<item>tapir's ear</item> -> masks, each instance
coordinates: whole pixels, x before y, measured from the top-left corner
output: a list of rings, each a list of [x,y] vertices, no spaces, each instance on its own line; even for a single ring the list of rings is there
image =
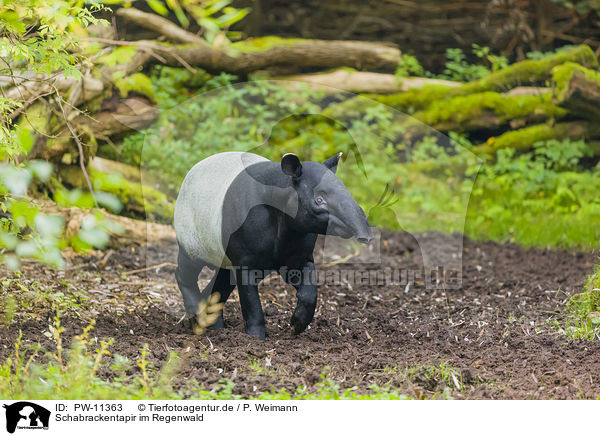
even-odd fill
[[[286,153],[282,158],[281,165],[282,171],[287,175],[293,177],[300,177],[302,173],[302,165],[299,158],[295,154],[291,153]]]
[[[323,162],[323,166],[324,165],[330,169],[333,173],[336,173],[338,163],[342,155],[342,151],[336,155],[330,158]]]

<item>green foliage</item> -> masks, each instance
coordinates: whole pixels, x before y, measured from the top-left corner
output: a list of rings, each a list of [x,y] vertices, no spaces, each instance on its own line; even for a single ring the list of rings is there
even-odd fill
[[[87,25],[105,22],[94,17],[93,12],[105,9],[97,2],[85,7],[80,0],[56,0],[50,5],[45,0],[7,0],[0,3],[0,76],[11,77],[19,76],[23,67],[32,72],[49,74],[60,71],[66,77],[70,76],[83,77],[76,66],[80,59],[69,49],[79,45],[79,36]],[[20,147],[15,144],[16,139],[23,141],[22,134],[13,129],[9,114],[22,106],[22,102],[2,97],[0,101],[0,155],[13,156],[25,148],[24,144]]]
[[[582,171],[580,160],[593,154],[591,150],[584,142],[550,140],[536,143],[532,151],[518,155],[513,149],[498,150],[496,163],[483,166],[471,197],[466,231],[476,237],[488,237],[494,239],[510,239],[526,245],[591,246],[597,246],[600,234],[596,223],[600,223],[600,204],[594,193],[600,186],[600,168],[596,167],[588,171]]]
[[[525,127],[520,129],[508,131],[497,137],[489,137],[485,146],[493,150],[510,149],[528,149],[538,142],[552,140],[553,138],[564,139],[568,132],[569,128],[569,124],[563,123],[558,123],[553,126],[549,124],[538,124]]]
[[[576,338],[582,338],[592,340],[600,340],[600,265],[597,265],[592,273],[588,278],[583,292],[573,295],[567,303],[567,309],[569,317],[567,320],[565,331],[567,335]]]
[[[0,257],[0,261],[12,269],[19,269],[22,259],[34,259],[40,262],[62,268],[64,262],[60,250],[68,244],[79,250],[104,247],[108,241],[110,233],[118,232],[118,228],[98,212],[85,218],[78,232],[69,239],[65,239],[64,224],[61,216],[42,213],[36,203],[25,196],[32,181],[47,182],[52,172],[52,166],[44,161],[32,161],[24,165],[4,164],[0,166],[0,206],[2,213],[0,217],[0,247],[3,251]],[[57,192],[57,202],[66,207],[77,205],[90,207],[94,207],[93,198],[88,194],[84,194],[80,191],[67,191],[62,189]],[[104,194],[101,198],[114,203],[115,197]]]
[[[557,48],[557,49],[544,52],[536,51],[531,51],[526,54],[527,59],[538,60],[548,58],[553,56],[559,53],[566,52],[573,49],[577,47],[576,45],[565,45]]]
[[[239,36],[239,32],[234,32],[227,30],[233,25],[243,19],[250,11],[247,7],[239,9],[232,6],[233,0],[145,0],[149,7],[156,13],[163,16],[167,16],[170,12],[175,15],[181,26],[187,28],[190,24],[190,18],[196,22],[202,29],[202,36],[210,43],[223,43],[222,38]],[[127,7],[130,2],[119,0],[109,0],[104,3],[125,3]],[[220,36],[221,40],[217,41]]]
[[[396,78],[400,80],[404,77],[414,76],[418,76],[422,77],[430,74],[423,68],[416,57],[411,55],[405,54],[403,53],[400,60],[397,68],[395,72]]]
[[[446,62],[443,74],[437,76],[423,68],[416,57],[408,54],[403,54],[396,70],[395,75],[400,80],[404,77],[414,76],[427,77],[432,77],[463,82],[467,82],[479,79],[488,76],[491,71],[498,71],[508,66],[508,61],[505,57],[491,54],[489,47],[482,47],[474,43],[472,51],[474,57],[479,58],[481,63],[474,64],[468,63],[466,54],[459,48],[450,48],[446,50]]]
[[[479,79],[488,75],[489,71],[484,65],[474,64],[469,64],[466,59],[466,56],[460,48],[448,48],[446,52],[447,61],[442,78],[458,81],[466,82]]]
[[[65,239],[63,221],[60,216],[41,213],[37,205],[25,196],[32,182],[41,184],[49,182],[53,167],[46,162],[38,161],[17,165],[19,156],[27,153],[33,145],[32,131],[23,124],[12,126],[10,115],[23,104],[3,97],[0,101],[0,158],[6,161],[0,167],[0,246],[2,250],[0,261],[12,269],[18,269],[23,259],[34,259],[40,262],[59,267],[65,265],[60,250],[69,242]],[[60,0],[52,2],[51,7],[47,2],[39,0],[10,0],[0,3],[0,51],[3,63],[0,67],[0,76],[14,77],[26,69],[35,73],[82,76],[76,65],[79,60],[70,50],[78,46],[79,36],[88,24],[103,22],[93,17],[92,13],[105,9],[99,4],[93,3],[86,7],[80,0]],[[71,237],[71,242],[78,248],[103,247],[106,243],[110,226],[101,215],[93,215],[84,221],[79,233]],[[79,193],[68,193],[63,190],[58,195],[60,201],[68,203]],[[114,199],[101,193],[97,199],[114,203]]]
[[[153,187],[131,182],[125,179],[120,173],[108,174],[92,169],[90,172],[90,178],[94,189],[105,194],[110,193],[109,199],[113,199],[117,202],[111,206],[117,208],[117,211],[121,209],[122,204],[127,205],[129,209],[138,211],[140,214],[144,213],[148,219],[158,220],[169,224],[172,223],[173,213],[173,205],[172,201],[168,199],[166,195]]]
[[[508,60],[504,57],[490,54],[490,47],[482,47],[476,44],[473,44],[472,54],[484,63],[472,64],[467,61],[466,56],[460,48],[447,48],[446,55],[447,60],[444,72],[440,77],[445,79],[466,82],[480,79],[489,75],[491,71],[498,71],[508,66]]]
[[[600,187],[600,168],[596,167],[584,171],[580,162],[593,154],[588,144],[582,141],[549,140],[536,143],[531,151],[518,154],[513,149],[499,150],[494,161],[481,164],[469,150],[471,146],[465,139],[453,134],[450,147],[440,145],[435,138],[425,138],[413,148],[411,158],[412,163],[398,166],[396,170],[398,184],[392,187],[398,202],[381,217],[380,225],[412,231],[435,229],[447,232],[464,231],[467,235],[479,239],[509,240],[530,246],[597,247],[600,239],[600,203],[595,193]],[[357,186],[358,197],[367,189]],[[466,222],[460,219],[466,209]],[[468,197],[468,209],[464,203],[464,196]]]

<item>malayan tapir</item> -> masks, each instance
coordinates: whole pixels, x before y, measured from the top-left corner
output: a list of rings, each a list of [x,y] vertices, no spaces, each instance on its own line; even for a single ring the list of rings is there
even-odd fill
[[[321,163],[310,161],[301,162],[296,155],[289,153],[283,156],[281,162],[273,162],[255,154],[243,152],[226,152],[213,155],[197,163],[189,172],[182,183],[174,210],[174,226],[179,248],[176,278],[188,316],[195,316],[200,302],[208,299],[211,294],[218,292],[223,303],[227,300],[233,289],[237,284],[246,333],[265,339],[265,321],[257,287],[265,272],[276,271],[297,290],[297,306],[291,318],[292,334],[298,334],[305,330],[313,318],[317,301],[316,277],[313,253],[318,234],[336,235],[345,238],[356,237],[360,243],[368,243],[372,238],[372,230],[365,214],[335,174],[341,153]],[[216,274],[201,293],[198,286],[198,276],[204,266],[216,267]],[[223,328],[222,314],[212,328]]]

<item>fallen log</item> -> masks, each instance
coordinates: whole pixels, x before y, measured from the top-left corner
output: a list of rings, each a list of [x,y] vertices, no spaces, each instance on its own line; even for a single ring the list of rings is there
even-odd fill
[[[600,73],[586,68],[578,64],[572,63],[567,63],[555,68],[553,78],[556,85],[554,91],[554,96],[553,101],[558,105],[565,108],[574,115],[596,122],[600,119]]]
[[[397,112],[390,107],[389,112],[393,119],[393,125],[401,130],[404,140],[438,132],[446,132],[495,131],[501,128],[519,128],[531,124],[537,124],[552,120],[561,119],[567,115],[567,110],[552,103],[552,96],[548,93],[536,96],[526,95],[517,96],[491,92],[484,92],[432,102],[426,109],[415,112],[410,115]],[[357,97],[336,105],[331,105],[323,111],[324,115],[338,121],[361,119],[366,111],[380,103],[364,97]]]
[[[508,149],[525,150],[533,147],[535,143],[554,139],[563,140],[563,139],[578,140],[597,136],[600,132],[598,128],[590,123],[581,121],[575,121],[553,124],[541,124],[522,128],[517,130],[509,131],[497,137],[492,137],[484,144],[474,147],[474,151],[483,155],[494,153],[501,149]]]
[[[84,145],[84,162],[88,162],[91,157],[95,156],[97,138],[103,140],[118,136],[135,129],[140,130],[154,122],[159,114],[159,110],[152,105],[150,101],[140,97],[133,97],[119,101],[113,110],[106,110],[96,113],[91,116],[84,113],[73,113],[77,115],[70,121],[80,135]],[[59,119],[57,125],[52,131],[50,136],[44,134],[38,137],[39,141],[36,141],[36,145],[27,156],[28,159],[42,159],[55,163],[71,164],[78,161],[78,152],[73,145],[73,138],[64,121]],[[40,130],[34,127],[35,131]]]
[[[551,103],[551,95],[532,96],[528,95],[513,96],[492,92],[485,92],[451,98],[451,99],[433,103],[425,110],[413,113],[413,117],[436,130],[444,132],[462,132],[482,130],[494,130],[504,126],[519,127],[532,123],[540,123],[550,119],[557,119],[565,116],[567,111]]]
[[[428,84],[432,84],[450,86],[460,86],[460,82],[455,82],[438,79],[415,77],[407,77],[400,80],[394,75],[381,73],[338,70],[328,73],[292,75],[277,77],[273,79],[294,82],[300,82],[309,84],[311,88],[326,91],[333,89],[337,89],[353,93],[364,93],[387,94],[407,91],[414,88],[419,88]]]
[[[433,102],[454,97],[489,91],[506,92],[515,87],[525,85],[537,85],[542,84],[552,79],[554,67],[569,62],[577,63],[588,68],[598,68],[598,61],[595,54],[588,46],[583,45],[556,54],[547,58],[536,60],[528,60],[516,63],[504,69],[491,73],[487,77],[455,87],[451,87],[440,85],[427,85],[421,88],[410,90],[404,93],[380,96],[374,95],[369,97],[402,111],[421,110]]]
[[[233,52],[229,53],[214,47],[203,41],[179,45],[162,44],[151,41],[140,41],[136,43],[140,48],[157,54],[162,58],[161,63],[172,66],[200,67],[212,73],[224,72],[243,75],[255,71],[283,67],[298,69],[305,68],[332,68],[345,66],[363,70],[381,70],[394,71],[401,58],[400,50],[395,45],[358,41],[339,41],[284,39],[278,38],[278,44],[262,50],[245,52]],[[173,37],[173,24],[154,14],[146,13],[133,8],[122,8],[117,11],[117,15],[127,20],[156,31],[168,37]],[[148,62],[156,62],[157,58],[149,58]]]
[[[123,204],[122,214],[138,218],[145,218],[150,221],[155,221],[170,224],[173,218],[173,201],[163,193],[149,186],[128,180],[119,173],[104,173],[90,166],[87,169],[94,190],[105,192],[115,195]],[[87,183],[80,168],[72,165],[60,166],[58,172],[62,182],[72,187],[87,189]]]
[[[175,237],[174,231],[172,225],[149,222],[112,214],[101,209],[96,211],[100,213],[107,219],[117,224],[115,231],[110,232],[110,238],[107,248],[119,248],[125,245],[139,245],[145,243],[159,243],[167,240],[172,241]],[[40,199],[36,199],[36,203],[41,211],[46,214],[62,216],[65,224],[65,238],[69,240],[76,236],[80,230],[82,224],[85,219],[94,215],[95,211],[74,207],[64,208],[49,200]]]
[[[539,96],[545,94],[552,93],[552,88],[547,87],[529,86],[518,86],[505,93],[506,95],[515,96],[523,96],[527,95],[532,96]]]

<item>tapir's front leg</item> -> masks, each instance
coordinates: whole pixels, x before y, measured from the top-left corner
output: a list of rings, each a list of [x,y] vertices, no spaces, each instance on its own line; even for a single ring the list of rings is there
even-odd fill
[[[313,319],[317,302],[317,283],[315,267],[313,261],[309,261],[299,269],[290,269],[286,271],[282,271],[282,275],[287,282],[296,288],[297,294],[297,305],[290,322],[293,334],[298,334],[304,331]]]
[[[252,270],[244,269],[237,269],[236,275],[238,290],[242,312],[245,324],[245,328],[247,335],[256,336],[261,339],[265,339],[266,333],[264,315],[258,292],[258,285],[260,280],[257,280],[252,273]]]

